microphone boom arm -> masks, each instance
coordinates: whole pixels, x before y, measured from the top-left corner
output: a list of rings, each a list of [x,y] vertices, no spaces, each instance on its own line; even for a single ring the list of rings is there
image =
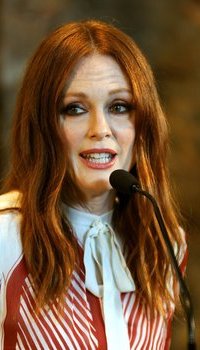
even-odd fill
[[[195,325],[193,309],[192,303],[189,291],[185,283],[176,258],[166,227],[159,208],[156,201],[152,195],[145,191],[141,189],[139,185],[134,184],[132,187],[132,192],[138,193],[148,198],[151,202],[153,206],[155,215],[162,233],[171,261],[179,282],[180,288],[180,295],[181,303],[186,315],[188,330],[188,349],[192,350],[196,350],[195,335]]]

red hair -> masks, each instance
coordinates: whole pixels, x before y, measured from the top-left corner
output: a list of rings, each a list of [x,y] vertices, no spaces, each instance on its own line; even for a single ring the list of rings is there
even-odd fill
[[[41,306],[57,297],[61,298],[69,283],[76,260],[77,246],[69,223],[64,217],[61,207],[61,200],[70,203],[84,202],[84,197],[73,180],[73,170],[70,166],[69,156],[63,143],[62,131],[60,125],[60,112],[65,86],[71,72],[80,59],[95,52],[113,57],[128,77],[132,87],[136,113],[135,120],[136,136],[134,150],[136,162],[133,170],[142,186],[156,197],[162,211],[172,244],[181,245],[178,221],[174,203],[171,197],[166,162],[168,135],[166,120],[160,105],[151,69],[143,55],[133,40],[117,28],[105,23],[91,20],[67,24],[57,29],[43,41],[29,63],[17,101],[13,125],[11,171],[7,180],[7,190],[18,189],[23,195],[21,207],[22,214],[21,235],[26,263],[37,289],[37,303]],[[170,264],[161,235],[150,206],[145,199],[133,198],[129,200],[120,197],[120,205],[115,207],[114,218],[115,229],[122,235],[128,250],[127,262],[136,284],[138,291],[152,310],[156,310],[164,314],[171,301],[171,297],[166,285],[171,273]]]

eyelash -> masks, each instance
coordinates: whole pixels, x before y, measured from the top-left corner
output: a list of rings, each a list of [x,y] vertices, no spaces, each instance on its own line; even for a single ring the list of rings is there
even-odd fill
[[[117,114],[125,114],[133,110],[135,107],[133,103],[121,102],[114,102],[109,108],[112,113]],[[114,111],[114,109],[112,112],[112,109],[117,108],[119,107],[125,109],[122,111],[116,111],[118,110]]]
[[[71,103],[67,105],[62,108],[60,112],[61,115],[66,116],[64,115],[74,116],[84,114],[82,113],[86,112],[86,109],[79,104],[77,103]],[[82,111],[83,112],[76,113],[75,110],[77,109],[81,109]]]
[[[125,114],[135,109],[135,105],[133,103],[123,102],[118,101],[120,102],[114,102],[108,106],[109,111],[114,114]],[[85,113],[87,113],[87,109],[82,106],[78,103],[71,103],[66,106],[65,106],[61,109],[60,114],[64,116],[79,116]],[[119,107],[125,109],[122,111],[113,110],[116,108],[116,109],[119,108]],[[77,112],[78,108],[81,111]]]

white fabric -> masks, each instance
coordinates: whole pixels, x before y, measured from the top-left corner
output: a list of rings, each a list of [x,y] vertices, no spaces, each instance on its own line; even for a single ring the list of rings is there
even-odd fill
[[[21,197],[22,195],[17,191],[11,191],[2,195],[0,195],[0,210],[3,210],[7,208],[20,208]]]
[[[75,209],[67,208],[67,215],[75,230],[76,234],[84,249],[84,264],[86,272],[86,278],[85,280],[86,288],[96,296],[102,298],[103,302],[103,314],[105,326],[108,350],[130,350],[130,345],[128,333],[128,328],[124,318],[122,307],[121,296],[121,292],[129,292],[135,290],[135,286],[121,251],[120,245],[117,240],[115,234],[110,225],[106,221],[108,220],[111,224],[112,211],[102,216],[98,216],[87,213],[81,212]]]

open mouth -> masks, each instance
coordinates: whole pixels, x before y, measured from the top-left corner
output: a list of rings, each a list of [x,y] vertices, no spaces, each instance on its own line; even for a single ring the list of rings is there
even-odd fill
[[[89,149],[84,151],[79,154],[84,164],[90,168],[97,169],[106,169],[112,167],[116,160],[117,153],[112,149],[108,149],[103,148],[105,149]]]
[[[82,153],[80,154],[82,158],[83,158],[89,162],[96,164],[104,164],[109,163],[115,158],[116,154],[106,152],[103,152],[99,153]]]

